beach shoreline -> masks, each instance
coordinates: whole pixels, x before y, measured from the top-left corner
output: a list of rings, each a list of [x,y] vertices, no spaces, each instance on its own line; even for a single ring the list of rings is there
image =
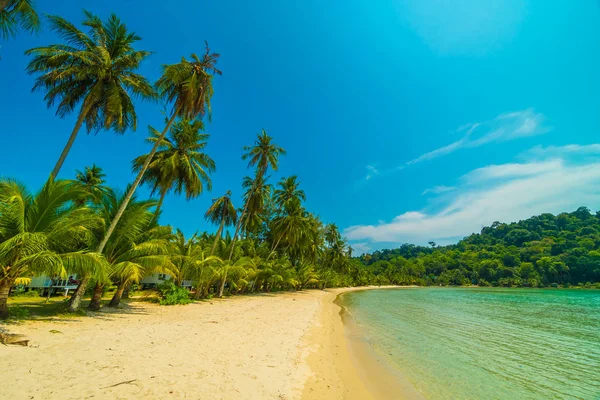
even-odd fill
[[[30,347],[0,346],[0,375],[5,383],[2,393],[10,399],[126,398],[131,399],[154,398],[282,399],[386,399],[377,390],[391,383],[382,378],[387,375],[372,352],[353,343],[351,321],[346,321],[336,300],[340,294],[355,290],[383,289],[387,287],[362,287],[252,295],[210,300],[185,306],[164,307],[145,302],[133,301],[117,312],[107,309],[90,317],[59,317],[13,325],[4,325],[3,329],[24,335],[31,340]]]
[[[309,356],[308,361],[313,373],[306,383],[303,394],[302,400],[335,399],[355,400],[370,399],[405,399],[410,400],[423,398],[413,385],[390,366],[375,350],[365,337],[365,333],[343,304],[343,297],[346,293],[368,290],[399,289],[411,288],[415,286],[368,286],[364,287],[329,289],[328,295],[323,298],[320,323],[315,329],[312,338],[313,345],[318,346],[318,350]]]

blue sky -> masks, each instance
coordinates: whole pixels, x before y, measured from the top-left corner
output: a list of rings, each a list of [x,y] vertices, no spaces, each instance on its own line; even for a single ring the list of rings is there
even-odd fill
[[[537,213],[568,211],[582,205],[599,210],[600,178],[598,127],[600,123],[600,3],[595,0],[568,1],[524,0],[414,0],[250,1],[231,2],[214,0],[177,2],[177,6],[161,1],[37,1],[39,10],[80,22],[83,7],[104,17],[113,11],[144,39],[138,46],[155,52],[140,71],[153,80],[158,77],[161,64],[176,62],[181,56],[203,51],[204,39],[222,56],[219,65],[224,75],[216,79],[208,150],[217,163],[212,191],[191,202],[170,195],[165,202],[163,221],[181,228],[188,234],[209,228],[202,217],[212,199],[231,189],[239,205],[241,177],[249,173],[240,157],[242,146],[250,144],[262,127],[288,152],[273,180],[296,173],[307,194],[307,207],[326,221],[337,222],[358,252],[406,242],[425,243],[430,240],[448,244],[494,221],[514,221]],[[35,38],[22,33],[17,39],[1,43],[0,128],[4,146],[0,163],[0,174],[16,178],[37,189],[50,172],[75,122],[75,116],[59,120],[43,102],[41,93],[30,93],[33,78],[25,74],[25,49],[56,42],[55,36],[47,30]],[[131,159],[149,150],[144,141],[148,124],[161,128],[161,106],[140,103],[138,130],[119,137],[110,132],[79,136],[60,175],[72,178],[74,171],[94,162],[105,169],[110,184],[121,189],[134,178],[130,171]]]

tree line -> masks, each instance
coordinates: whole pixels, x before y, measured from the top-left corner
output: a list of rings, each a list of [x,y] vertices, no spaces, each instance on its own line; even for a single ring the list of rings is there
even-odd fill
[[[490,227],[484,227],[480,233],[470,235],[454,245],[438,246],[432,241],[429,247],[406,244],[396,249],[376,251],[371,254],[363,254],[359,260],[380,283],[432,285],[461,285],[541,287],[562,285],[567,287],[571,285],[588,286],[600,282],[600,212],[593,214],[584,206],[571,213],[562,213],[556,216],[547,213],[514,223],[494,222]]]
[[[80,281],[69,303],[69,311],[80,310],[85,292],[93,296],[87,308],[97,310],[107,286],[117,285],[109,305],[117,306],[127,288],[147,275],[159,272],[170,274],[176,287],[186,280],[194,282],[194,298],[237,293],[335,286],[348,281],[343,278],[349,264],[351,250],[334,224],[325,224],[303,206],[306,197],[296,176],[287,177],[272,185],[268,171],[278,171],[280,157],[286,154],[264,130],[258,134],[254,143],[243,148],[242,158],[247,161],[251,173],[242,180],[243,202],[234,207],[230,191],[215,199],[205,214],[206,221],[217,226],[216,233],[197,233],[187,238],[180,230],[159,223],[163,201],[167,193],[184,194],[189,201],[211,188],[215,162],[205,151],[209,136],[204,130],[204,119],[210,119],[213,77],[223,74],[216,66],[219,58],[205,43],[205,52],[200,56],[193,54],[177,63],[164,65],[159,79],[153,84],[136,71],[150,52],[136,48],[141,38],[133,32],[114,14],[105,21],[85,10],[82,30],[61,16],[47,16],[49,25],[62,42],[28,50],[25,54],[31,57],[26,71],[35,77],[33,90],[42,91],[48,107],[54,107],[59,118],[75,113],[77,119],[74,128],[47,181],[39,191],[33,193],[15,179],[2,177],[0,184],[0,318],[8,315],[7,298],[11,287],[37,274],[55,275],[78,274]],[[137,128],[136,102],[158,100],[166,103],[170,110],[162,131],[151,127],[147,141],[152,145],[151,151],[133,160],[134,181],[121,193],[107,186],[102,169],[95,164],[77,172],[74,179],[59,179],[58,175],[81,128],[89,132],[106,130],[121,134]],[[0,29],[5,37],[14,35],[19,26],[34,31],[40,28],[31,0],[11,0],[0,4]],[[151,199],[140,199],[135,192],[141,183],[151,188]]]

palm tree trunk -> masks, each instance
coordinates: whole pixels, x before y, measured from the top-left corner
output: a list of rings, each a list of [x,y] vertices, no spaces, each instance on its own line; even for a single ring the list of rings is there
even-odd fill
[[[97,282],[95,287],[94,290],[92,298],[88,306],[88,310],[93,311],[98,311],[100,308],[101,303],[101,299],[104,289],[104,285],[99,282]]]
[[[125,283],[123,282],[119,283],[118,287],[115,293],[108,306],[111,307],[118,307],[124,291],[125,289]]]
[[[227,280],[227,276],[228,270],[226,270],[219,289],[218,298],[222,298],[226,281]]]
[[[80,308],[82,299],[85,292],[87,288],[87,284],[89,283],[90,277],[85,275],[81,280],[77,288],[72,296],[69,304],[68,311],[72,312],[76,312]]]
[[[7,302],[9,294],[10,288],[12,287],[14,280],[6,278],[0,280],[0,319],[8,319],[8,307]]]
[[[159,202],[156,207],[155,212],[155,216],[156,218],[159,214],[160,210],[161,209],[166,195],[166,191],[161,191]]]
[[[103,250],[107,243],[121,217],[135,192],[159,146],[175,120],[179,112],[179,108],[174,111],[172,116],[166,125],[159,138],[155,143],[150,153],[125,197],[120,207],[112,221],[102,241],[95,252],[102,254]]]
[[[241,227],[242,222],[247,211],[249,200],[249,198],[246,202],[243,210],[237,225],[236,228],[234,236],[232,241],[231,248],[228,259],[228,261],[231,261],[233,254],[233,253],[237,239],[238,234]]]
[[[71,148],[76,138],[81,127],[88,112],[88,108],[82,109],[75,126],[69,138],[69,139],[62,152],[51,174],[51,178],[54,180],[57,176]]]
[[[215,238],[211,251],[210,256],[212,256],[213,255],[216,248],[218,242],[221,238],[222,233],[224,226],[225,220],[225,216],[222,216],[220,225],[215,237]]]
[[[274,252],[278,246],[281,240],[285,234],[285,230],[280,236],[276,243],[274,245],[267,259],[268,261],[274,253]]]

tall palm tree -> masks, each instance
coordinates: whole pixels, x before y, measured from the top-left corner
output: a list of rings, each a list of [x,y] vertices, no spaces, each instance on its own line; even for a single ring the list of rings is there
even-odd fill
[[[156,141],[144,164],[140,169],[121,206],[98,249],[101,252],[112,234],[119,219],[142,179],[161,143],[177,117],[192,120],[200,118],[206,114],[210,117],[210,102],[213,93],[212,82],[213,76],[223,74],[215,67],[220,54],[212,53],[206,43],[206,52],[201,59],[193,53],[190,62],[183,57],[180,63],[163,66],[163,73],[155,85],[160,97],[173,104],[172,114],[160,136]]]
[[[167,193],[172,190],[177,194],[185,192],[187,200],[193,199],[201,194],[205,188],[210,191],[213,187],[209,174],[215,171],[215,162],[204,152],[209,135],[202,133],[204,127],[202,121],[198,119],[191,121],[184,119],[173,124],[170,130],[170,135],[163,138],[140,183],[148,183],[152,189],[151,195],[160,192],[160,199],[155,211],[157,216]],[[133,172],[139,172],[147,161],[149,154],[137,157],[133,162]],[[150,137],[146,140],[150,143],[157,143],[162,134],[150,126]]]
[[[247,152],[242,155],[242,160],[249,160],[248,167],[256,167],[255,185],[264,183],[266,174],[269,167],[275,171],[278,171],[279,161],[279,157],[286,154],[285,150],[272,142],[272,137],[268,136],[264,128],[257,137],[253,146],[245,146],[244,149]],[[234,246],[236,240],[240,229],[244,221],[251,197],[248,197],[245,203],[244,208],[238,221],[233,239],[233,243],[228,260],[230,260],[233,254]]]
[[[82,191],[70,181],[59,181],[49,180],[38,194],[31,194],[23,186],[12,180],[0,178],[0,318],[6,318],[8,314],[7,301],[8,293],[17,278],[46,272],[52,275],[65,275],[69,272],[89,273],[102,265],[102,259],[98,254],[81,251],[93,240],[93,231],[101,227],[102,221],[88,207],[72,207],[73,203],[82,196]]]
[[[213,203],[209,209],[205,212],[205,220],[214,224],[219,224],[219,227],[215,235],[214,243],[213,243],[210,254],[211,256],[214,254],[217,244],[221,240],[223,229],[227,226],[231,226],[236,224],[237,220],[237,212],[231,200],[231,191],[227,191],[225,195],[219,198],[213,199]]]
[[[112,14],[105,23],[98,17],[84,10],[86,18],[82,24],[90,29],[86,34],[62,17],[56,16],[48,16],[51,28],[65,43],[29,49],[26,54],[33,56],[27,68],[28,73],[38,75],[32,90],[44,90],[48,108],[58,101],[57,114],[61,119],[79,107],[77,122],[51,174],[53,178],[57,176],[84,122],[88,132],[104,129],[110,129],[122,135],[129,128],[136,130],[137,118],[132,96],[144,99],[155,99],[156,93],[146,78],[136,73],[141,63],[151,52],[135,50],[133,44],[141,39],[138,35],[129,31],[116,15]]]
[[[75,202],[79,206],[83,205],[86,201],[90,201],[93,203],[97,203],[101,202],[102,198],[109,193],[110,189],[109,187],[105,185],[105,175],[100,167],[99,167],[94,164],[91,167],[87,165],[83,171],[76,170],[76,176],[75,183],[83,189],[85,193],[83,197]]]
[[[302,201],[306,201],[306,196],[304,190],[299,189],[299,183],[296,175],[285,178],[282,178],[278,183],[279,189],[274,190],[274,196],[275,204],[282,209],[283,209],[286,204],[297,199]]]
[[[34,34],[39,31],[41,27],[39,17],[34,7],[34,0],[0,0],[0,39],[7,39],[15,36],[19,28]]]
[[[219,75],[222,73],[215,67],[220,54],[212,53],[206,42],[206,52],[202,58],[192,54],[190,62],[183,57],[180,63],[163,66],[163,74],[155,84],[160,97],[173,104],[171,116],[140,169],[134,181],[129,188],[116,214],[106,232],[96,251],[102,253],[115,228],[144,176],[160,145],[177,117],[189,120],[200,118],[206,114],[210,117],[210,102],[213,92],[212,79],[215,74]],[[81,281],[74,296],[82,297],[90,278],[85,276]]]

